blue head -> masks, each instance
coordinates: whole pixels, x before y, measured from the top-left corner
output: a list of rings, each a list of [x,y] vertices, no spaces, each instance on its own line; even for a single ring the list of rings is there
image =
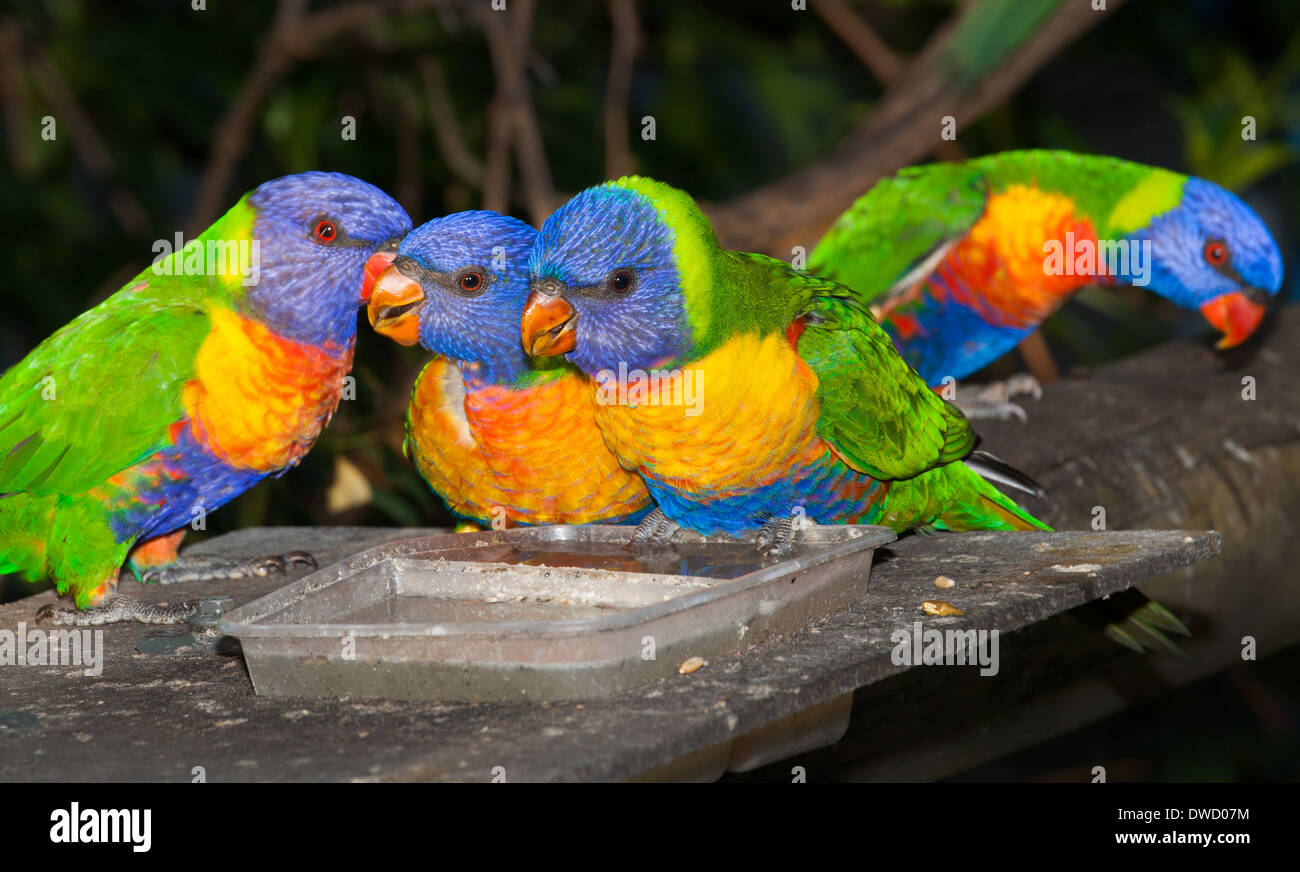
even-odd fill
[[[535,355],[565,354],[588,375],[620,367],[648,369],[678,358],[691,346],[692,337],[684,275],[701,266],[706,259],[696,224],[702,222],[710,240],[713,232],[688,196],[665,185],[633,176],[583,191],[554,213],[545,223],[530,254],[531,295],[521,324],[525,348]],[[679,233],[670,221],[684,228]]]
[[[246,303],[256,318],[281,336],[319,346],[349,346],[355,337],[357,309],[364,303],[363,270],[370,255],[381,249],[395,251],[399,240],[411,227],[410,219],[399,204],[376,187],[346,174],[307,171],[265,182],[246,197],[254,210],[253,235],[257,241],[260,278],[247,294]]]
[[[1264,316],[1266,304],[1277,294],[1283,281],[1281,252],[1265,224],[1253,210],[1231,192],[1209,182],[1191,176],[1184,185],[1178,206],[1153,218],[1148,225],[1132,234],[1132,240],[1151,242],[1150,289],[1185,307],[1199,309],[1207,320],[1224,334],[1218,346],[1225,349],[1243,341],[1255,330]]]
[[[418,342],[426,349],[460,363],[479,363],[482,377],[493,383],[510,383],[530,368],[519,340],[519,321],[528,292],[527,258],[537,232],[522,221],[490,211],[468,211],[435,219],[417,228],[403,240],[397,256],[374,287],[367,313],[375,329],[403,344]]]

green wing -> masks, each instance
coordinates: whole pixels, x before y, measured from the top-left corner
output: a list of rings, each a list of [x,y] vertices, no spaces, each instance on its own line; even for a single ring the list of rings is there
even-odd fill
[[[981,171],[968,163],[945,163],[909,168],[878,182],[842,215],[809,255],[808,271],[856,289],[867,302],[878,303],[891,294],[907,290],[912,283],[930,272],[953,242],[965,236],[982,215],[988,196],[988,185]]]
[[[152,454],[167,442],[169,426],[183,416],[182,385],[193,377],[197,350],[211,328],[208,316],[199,304],[200,281],[158,276],[146,270],[133,284],[66,325],[0,378],[0,495],[17,493],[77,495],[103,483],[108,478]]]
[[[733,253],[730,262],[749,275],[727,278],[734,285],[742,285],[752,310],[768,313],[759,329],[785,329],[790,325],[803,325],[795,348],[818,378],[818,434],[833,446],[847,465],[882,480],[906,479],[964,457],[973,449],[977,438],[959,409],[940,398],[898,354],[889,336],[872,317],[866,302],[855,290],[808,273],[792,269],[787,263],[763,256]]]
[[[964,457],[974,449],[976,437],[960,410],[937,395],[897,353],[888,334],[874,321],[862,302],[834,294],[818,294],[804,316],[806,326],[796,349],[820,380],[817,395],[820,405],[818,432],[851,467],[880,479],[905,479]]]

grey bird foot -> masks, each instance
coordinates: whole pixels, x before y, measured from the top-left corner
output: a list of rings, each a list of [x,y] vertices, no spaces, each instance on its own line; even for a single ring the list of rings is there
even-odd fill
[[[181,556],[175,561],[164,566],[151,568],[140,575],[141,583],[167,584],[211,580],[224,580],[251,577],[263,577],[277,573],[282,574],[291,571],[294,566],[299,565],[313,569],[318,568],[316,560],[308,552],[295,551],[282,554],[249,559],[204,555]]]
[[[760,529],[756,536],[756,547],[763,556],[770,559],[778,559],[786,556],[792,552],[802,533],[802,527],[796,518],[789,516],[768,519]]]
[[[197,603],[190,602],[175,606],[162,606],[143,602],[114,591],[104,597],[99,605],[83,610],[58,608],[53,604],[47,604],[38,611],[36,618],[38,624],[49,622],[56,626],[85,627],[132,621],[149,624],[181,624],[197,613]]]
[[[667,548],[673,537],[680,528],[678,524],[667,517],[661,509],[656,508],[640,522],[629,544],[629,549],[656,548]]]
[[[1036,401],[1042,398],[1042,386],[1032,374],[1018,374],[1008,379],[991,383],[974,389],[958,390],[954,403],[971,420],[987,419],[1008,420],[1015,417],[1027,423],[1027,414],[1022,406],[1011,401],[1016,396],[1032,396]]]

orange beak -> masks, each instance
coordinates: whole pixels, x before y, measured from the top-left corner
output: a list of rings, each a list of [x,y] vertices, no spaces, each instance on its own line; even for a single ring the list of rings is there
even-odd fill
[[[1216,345],[1217,349],[1228,349],[1238,345],[1250,336],[1260,324],[1266,311],[1266,306],[1251,301],[1244,294],[1233,292],[1216,298],[1200,308],[1202,314],[1208,322],[1224,335]]]
[[[390,266],[397,255],[397,251],[377,251],[368,258],[363,270],[363,279],[361,293],[362,305],[367,304],[370,300],[374,286],[382,273]]]
[[[572,351],[576,345],[575,327],[577,320],[577,313],[563,297],[546,295],[534,289],[527,299],[521,322],[521,335],[524,347],[530,355],[539,356],[561,355]]]
[[[367,314],[372,327],[379,333],[387,336],[403,345],[414,345],[419,339],[419,306],[425,298],[424,290],[417,281],[402,274],[394,266],[389,266],[374,284],[367,306]]]

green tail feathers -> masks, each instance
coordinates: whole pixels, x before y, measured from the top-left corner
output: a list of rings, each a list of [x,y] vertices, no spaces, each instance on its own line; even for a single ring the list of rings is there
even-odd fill
[[[981,495],[982,507],[1003,526],[988,524],[981,529],[1000,529],[1024,531],[1036,530],[1052,532],[1052,528],[1035,517],[985,481],[982,488],[987,492]]]
[[[1168,634],[1191,636],[1190,630],[1169,609],[1134,589],[1129,589],[1072,610],[1071,614],[1083,621],[1098,628],[1112,641],[1138,653],[1159,650],[1184,658],[1189,656]]]
[[[1045,493],[1039,484],[1027,475],[986,451],[975,451],[968,456],[963,465],[976,478],[982,507],[1005,525],[995,529],[1052,531],[1050,527],[1025,510],[995,487],[992,482],[1000,482],[1012,488],[1044,498]]]
[[[966,463],[956,462],[934,468],[912,478],[893,482],[884,515],[878,522],[901,531],[917,527],[927,530],[960,531],[995,530],[1032,530],[1051,531],[1050,527],[1040,521],[1001,492]]]

